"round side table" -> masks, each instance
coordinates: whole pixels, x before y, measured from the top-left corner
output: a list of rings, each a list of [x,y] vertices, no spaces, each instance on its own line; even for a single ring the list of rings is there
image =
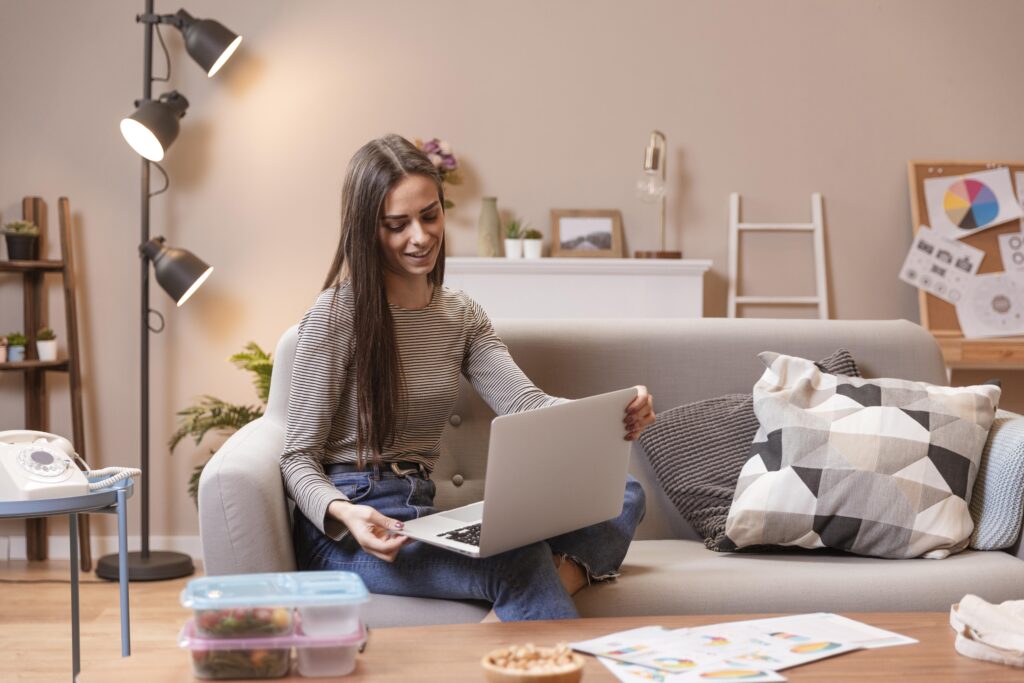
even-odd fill
[[[70,548],[72,640],[72,683],[80,671],[79,585],[78,550],[78,513],[99,513],[116,514],[118,521],[118,542],[122,657],[130,656],[130,639],[127,560],[127,498],[133,493],[134,481],[129,478],[109,487],[91,492],[84,496],[18,501],[0,501],[0,518],[24,518],[68,515]]]

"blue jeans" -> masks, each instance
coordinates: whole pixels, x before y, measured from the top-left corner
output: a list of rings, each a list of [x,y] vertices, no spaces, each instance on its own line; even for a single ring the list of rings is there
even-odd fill
[[[491,602],[498,617],[503,621],[575,618],[579,616],[572,599],[563,588],[552,555],[567,555],[586,569],[590,581],[614,578],[645,511],[645,495],[638,481],[628,477],[622,513],[614,519],[487,558],[475,559],[417,541],[404,545],[392,564],[365,553],[349,534],[337,542],[325,536],[296,509],[294,524],[294,540],[297,563],[301,570],[346,570],[359,574],[372,593],[451,599],[471,599]],[[379,479],[371,472],[340,472],[328,475],[334,485],[353,502],[373,507],[386,516],[405,521],[438,511],[432,504],[436,490],[434,482],[414,475],[401,477],[391,472],[381,472]]]

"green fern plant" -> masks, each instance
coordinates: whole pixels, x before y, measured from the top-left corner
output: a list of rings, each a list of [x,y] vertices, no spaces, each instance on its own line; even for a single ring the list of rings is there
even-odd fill
[[[182,440],[191,437],[196,446],[200,445],[206,435],[211,432],[227,435],[236,431],[246,424],[262,416],[265,410],[269,394],[273,363],[269,355],[255,342],[249,342],[242,351],[231,356],[229,360],[237,367],[252,373],[259,405],[244,405],[232,404],[210,395],[204,395],[194,404],[178,411],[178,427],[169,440],[168,445],[172,454]],[[208,459],[194,468],[188,484],[188,493],[198,507],[198,482]]]

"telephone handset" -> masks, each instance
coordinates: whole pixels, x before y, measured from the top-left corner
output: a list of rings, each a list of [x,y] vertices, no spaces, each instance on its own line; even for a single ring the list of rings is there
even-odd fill
[[[71,443],[63,437],[49,433],[27,430],[0,431],[0,501],[29,500],[87,495],[89,491],[107,487],[126,478],[140,475],[141,471],[135,468],[111,467],[98,470],[89,470],[87,465],[75,452]],[[89,477],[105,477],[101,480],[91,482]]]

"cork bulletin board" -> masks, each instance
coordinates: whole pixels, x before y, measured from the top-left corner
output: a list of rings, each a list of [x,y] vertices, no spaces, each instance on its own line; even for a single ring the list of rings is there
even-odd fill
[[[1004,367],[1008,365],[1024,366],[1024,337],[1006,337],[986,339],[964,339],[959,323],[955,306],[923,290],[918,290],[921,325],[933,333],[942,348],[949,367]],[[1015,184],[1015,172],[1024,172],[1024,163],[991,161],[910,161],[908,165],[910,201],[913,231],[916,235],[920,225],[930,225],[925,193],[924,181],[930,178],[954,176],[1004,167],[1009,168],[1011,179]],[[986,252],[977,274],[1003,271],[998,235],[1022,231],[1019,218],[967,236],[960,241]]]

